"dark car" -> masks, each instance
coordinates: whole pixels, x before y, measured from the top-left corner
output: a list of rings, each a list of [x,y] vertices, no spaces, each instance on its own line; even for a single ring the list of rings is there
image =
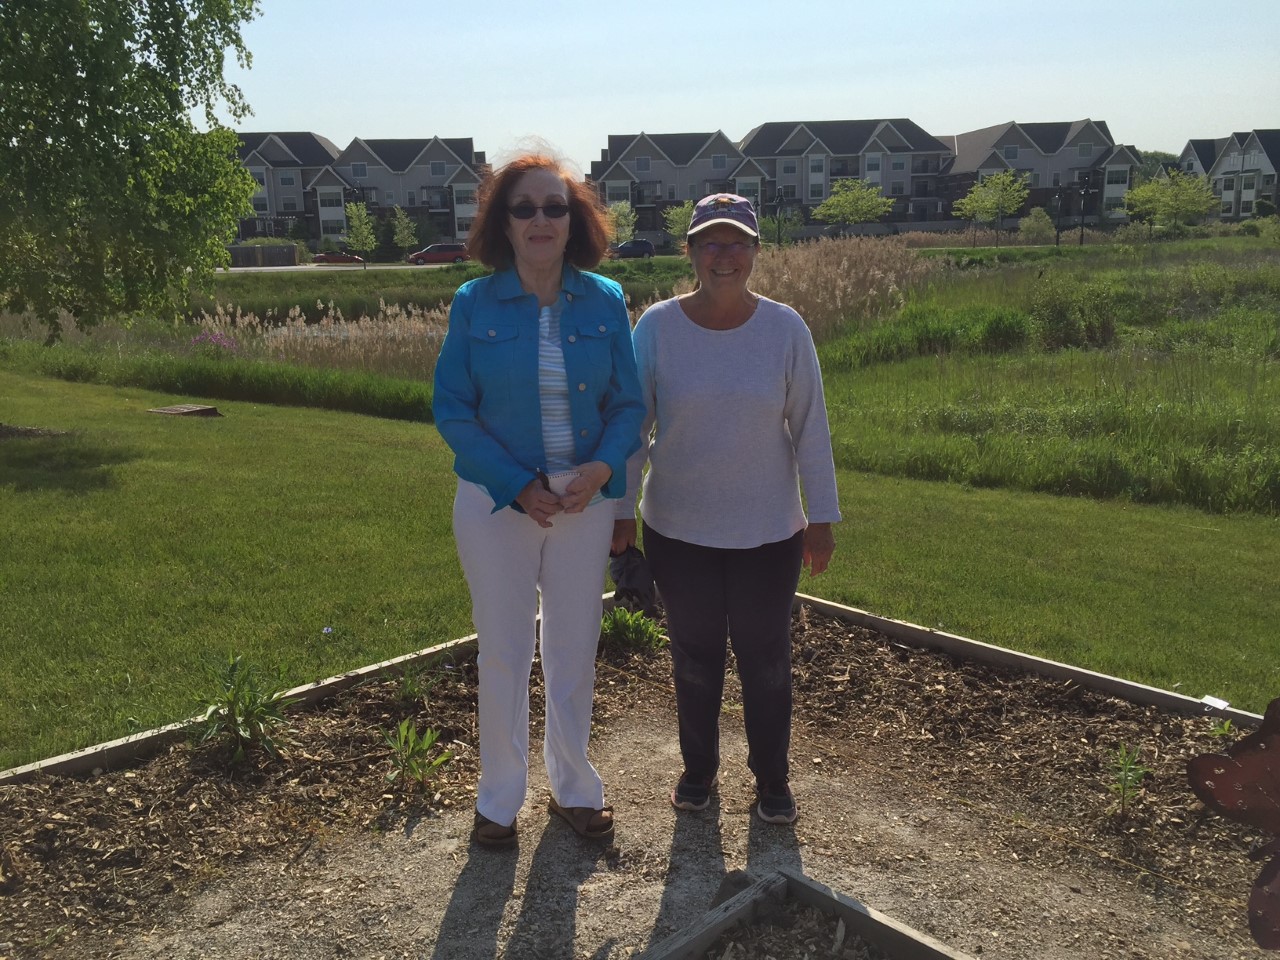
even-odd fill
[[[419,251],[411,253],[407,256],[408,262],[418,265],[433,263],[460,263],[470,259],[463,242],[443,242],[430,245]]]
[[[632,239],[623,242],[610,250],[610,256],[615,259],[640,258],[653,258],[655,251],[655,245],[648,239]]]
[[[354,254],[342,252],[320,252],[313,255],[313,262],[324,264],[364,264],[364,259]]]

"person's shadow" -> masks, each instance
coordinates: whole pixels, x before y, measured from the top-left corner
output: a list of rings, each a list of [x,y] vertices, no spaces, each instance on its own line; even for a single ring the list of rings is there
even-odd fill
[[[505,960],[573,960],[577,908],[566,909],[566,905],[576,905],[580,885],[598,869],[607,849],[604,845],[579,839],[568,826],[553,819],[544,830],[532,857],[521,903],[521,909],[503,956]],[[580,849],[575,856],[566,856],[566,846],[575,845]],[[602,948],[602,955],[607,955],[608,949]]]
[[[721,810],[719,794],[713,792],[711,805],[704,811],[694,813],[671,810],[675,823],[668,859],[667,881],[664,886],[658,912],[648,943],[650,948],[695,923],[709,908],[726,874],[720,825]],[[702,891],[704,895],[690,897],[690,890]]]
[[[458,960],[460,943],[469,945],[466,955],[480,957],[496,957],[499,931],[506,906],[512,895],[518,862],[518,848],[491,850],[478,848],[473,839],[468,859],[456,882],[437,935],[433,960]]]
[[[785,868],[797,874],[803,874],[803,865],[794,825],[767,824],[758,817],[753,806],[750,812],[750,820],[748,833],[747,872],[757,879]]]

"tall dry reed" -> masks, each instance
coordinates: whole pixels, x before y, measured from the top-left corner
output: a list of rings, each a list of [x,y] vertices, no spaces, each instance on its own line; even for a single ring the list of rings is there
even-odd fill
[[[316,368],[350,370],[418,380],[431,380],[448,322],[447,312],[440,308],[423,308],[410,304],[405,307],[380,301],[377,315],[348,320],[333,304],[316,304],[323,313],[319,322],[308,323],[301,308],[296,306],[280,318],[269,311],[265,317],[228,311],[220,306],[212,313],[202,313],[194,320],[200,329],[232,336],[245,354],[265,359]]]

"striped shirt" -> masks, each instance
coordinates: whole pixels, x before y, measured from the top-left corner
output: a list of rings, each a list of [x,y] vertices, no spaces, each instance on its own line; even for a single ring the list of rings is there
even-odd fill
[[[569,399],[569,391],[560,334],[560,320],[561,304],[558,300],[555,305],[541,307],[539,318],[539,340],[538,363],[539,387],[542,416],[542,434],[547,461],[545,468],[549,474],[577,466]]]

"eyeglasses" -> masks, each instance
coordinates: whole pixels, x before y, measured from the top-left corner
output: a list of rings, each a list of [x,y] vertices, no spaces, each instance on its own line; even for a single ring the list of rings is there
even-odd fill
[[[545,204],[540,206],[528,201],[523,201],[507,208],[510,215],[517,219],[524,220],[533,219],[540,209],[548,219],[559,219],[565,217],[571,211],[568,204],[558,202]]]
[[[742,253],[755,247],[755,243],[742,242],[738,241],[727,243],[723,243],[711,241],[695,242],[693,245],[695,249],[702,253],[713,256],[723,253],[734,255]]]

